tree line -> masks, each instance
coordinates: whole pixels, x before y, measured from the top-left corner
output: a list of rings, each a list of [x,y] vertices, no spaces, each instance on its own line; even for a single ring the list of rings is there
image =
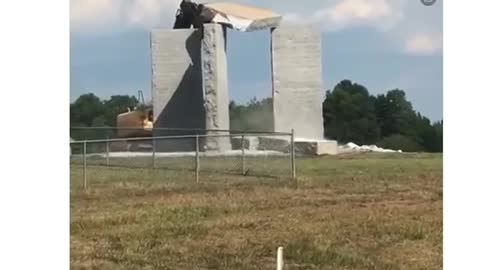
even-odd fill
[[[126,112],[128,108],[133,108],[138,105],[138,100],[135,96],[121,95],[116,95],[112,96],[107,100],[102,100],[91,92],[80,96],[72,103],[70,105],[70,127],[115,127],[117,115]],[[115,132],[113,128],[111,129],[70,129],[70,137],[76,140],[111,138],[115,136]]]
[[[399,89],[393,89],[377,96],[371,95],[366,87],[348,80],[342,80],[333,89],[326,92],[326,98],[323,104],[323,111],[325,134],[326,138],[336,140],[342,143],[353,142],[360,145],[367,144],[375,144],[383,148],[400,149],[407,152],[416,152],[420,151],[433,152],[443,152],[443,121],[433,122],[415,110],[408,100],[404,91]],[[78,126],[91,127],[106,126],[115,127],[117,115],[126,111],[127,107],[132,108],[138,104],[137,98],[133,96],[119,95],[113,96],[106,100],[102,100],[91,93],[80,96],[70,106],[70,120],[71,126]],[[273,106],[271,97],[260,100],[255,98],[244,104],[238,104],[233,101],[229,105],[230,115],[230,129],[238,131],[273,131]],[[91,131],[72,131],[72,138],[89,138],[99,136],[98,132],[102,132],[101,137],[114,136],[113,131]]]
[[[343,143],[353,142],[360,145],[370,145],[374,144],[383,148],[400,149],[406,152],[443,152],[443,121],[433,122],[415,110],[408,100],[404,91],[399,89],[393,89],[377,96],[371,95],[366,87],[348,80],[342,80],[332,90],[328,90],[323,105],[324,129],[325,137]],[[273,130],[272,99],[268,98],[262,100],[252,99],[245,105],[237,105],[233,100],[230,104],[230,122],[232,130]]]
[[[376,96],[370,95],[368,91],[364,86],[345,80],[337,84],[332,91],[327,91],[325,100],[323,104],[325,132],[325,136],[343,142],[354,142],[358,144],[375,144],[381,147],[401,150],[409,152],[425,151],[430,152],[443,152],[443,121],[433,122],[413,109],[412,103],[407,100],[405,92],[397,88]]]

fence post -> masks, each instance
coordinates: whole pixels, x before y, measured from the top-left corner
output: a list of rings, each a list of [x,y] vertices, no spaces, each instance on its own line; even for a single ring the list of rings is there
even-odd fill
[[[245,136],[243,133],[242,136],[241,146],[242,150],[242,175],[246,176],[246,172],[245,155]]]
[[[85,140],[83,143],[83,171],[84,189],[87,189],[88,186],[86,185],[88,184],[87,181],[87,159],[86,155],[87,151],[87,143]]]
[[[199,176],[200,166],[199,149],[199,135],[196,135],[196,139],[195,146],[196,150],[195,161],[195,175],[196,183],[199,183]]]
[[[107,137],[106,146],[106,166],[109,166],[110,162],[109,156],[110,154],[110,144],[109,139],[111,138]]]
[[[152,139],[152,168],[155,169],[156,165],[156,141],[153,137]]]
[[[291,166],[292,180],[296,181],[296,169],[295,152],[295,132],[293,128],[291,131],[291,145],[290,143],[291,149]]]

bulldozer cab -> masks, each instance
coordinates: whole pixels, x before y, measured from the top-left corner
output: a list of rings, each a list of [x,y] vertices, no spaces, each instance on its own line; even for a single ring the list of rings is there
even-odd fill
[[[127,112],[117,115],[117,138],[148,137],[152,135],[153,123],[153,107],[145,104],[143,93],[142,91],[138,91],[138,103],[136,107],[132,108],[127,108]]]

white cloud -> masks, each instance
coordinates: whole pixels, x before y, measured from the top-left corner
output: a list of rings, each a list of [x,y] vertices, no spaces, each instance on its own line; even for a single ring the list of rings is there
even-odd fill
[[[284,20],[293,23],[305,24],[306,23],[318,25],[322,31],[333,32],[356,27],[366,27],[385,34],[387,40],[389,40],[402,51],[409,54],[434,54],[442,51],[442,14],[441,10],[443,7],[440,3],[433,7],[425,7],[419,1],[403,0],[341,0],[328,2],[312,13],[308,14],[302,14],[291,12],[284,16]]]
[[[97,31],[111,27],[139,26],[150,27],[161,25],[173,24],[175,12],[179,5],[180,0],[71,0],[71,25],[73,31],[79,31],[92,30]],[[391,3],[403,2],[404,0],[356,0],[344,0],[338,1],[329,1],[330,5],[324,6],[327,2],[319,3],[315,1],[316,6],[320,5],[324,7],[309,15],[298,15],[294,13],[286,12],[284,17],[287,21],[315,23],[322,25],[322,29],[327,30],[340,30],[355,25],[374,25],[380,28],[394,20],[397,20],[400,14],[396,8],[397,4]],[[257,1],[265,3],[252,3],[248,0],[237,0],[237,2],[242,2],[266,7],[270,6],[275,10],[280,9],[289,3],[268,2],[269,0]],[[296,5],[298,9],[302,5]]]
[[[295,23],[307,23],[318,24],[325,31],[339,31],[351,27],[366,26],[373,27],[379,30],[384,30],[389,28],[403,18],[403,10],[397,7],[403,2],[401,1],[394,2],[385,0],[343,0],[334,2],[330,5],[319,9],[311,15],[302,15],[294,13],[289,13],[283,18],[287,21]]]
[[[161,24],[173,23],[176,9],[181,1],[175,0],[71,0],[70,11],[70,16],[71,28],[73,32],[99,32],[106,29],[119,28],[138,26],[149,28],[157,26]]]
[[[355,25],[371,25],[377,27],[381,27],[384,21],[389,21],[393,18],[398,17],[397,11],[393,9],[393,7],[384,0],[345,0],[332,7],[315,12],[313,16],[315,20],[325,25],[329,29],[334,29],[338,30]]]
[[[117,23],[121,16],[121,8],[120,1],[112,0],[71,0],[70,5],[70,19],[72,30],[76,31],[82,29],[88,30],[99,26]]]
[[[128,9],[127,16],[128,22],[132,24],[136,24],[141,25],[147,27],[155,26],[155,24],[162,22],[170,21],[172,25],[175,18],[175,12],[179,5],[179,0],[136,0],[132,1]]]
[[[405,45],[406,52],[413,54],[433,54],[438,52],[442,50],[442,46],[443,40],[442,33],[433,33],[435,34],[427,33],[417,33],[408,38]]]
[[[308,23],[319,26],[322,31],[339,31],[347,29],[361,27],[368,28],[384,33],[388,44],[392,44],[399,50],[409,54],[432,54],[441,52],[442,44],[442,1],[438,1],[433,7],[424,7],[420,1],[404,0],[314,0],[285,1],[263,0],[230,0],[238,2],[269,8],[284,14],[284,21],[303,24]],[[181,0],[71,0],[71,28],[73,32],[100,32],[127,29],[131,27],[140,27],[147,29],[154,27],[171,27],[175,18],[175,12]]]

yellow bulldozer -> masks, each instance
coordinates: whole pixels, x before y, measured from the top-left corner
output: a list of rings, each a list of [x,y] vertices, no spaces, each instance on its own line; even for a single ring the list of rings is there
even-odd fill
[[[116,121],[117,137],[120,138],[149,137],[152,136],[153,126],[154,126],[153,119],[153,107],[145,104],[143,95],[142,91],[139,91],[139,103],[136,107],[132,108],[127,108],[127,112],[118,115]]]

